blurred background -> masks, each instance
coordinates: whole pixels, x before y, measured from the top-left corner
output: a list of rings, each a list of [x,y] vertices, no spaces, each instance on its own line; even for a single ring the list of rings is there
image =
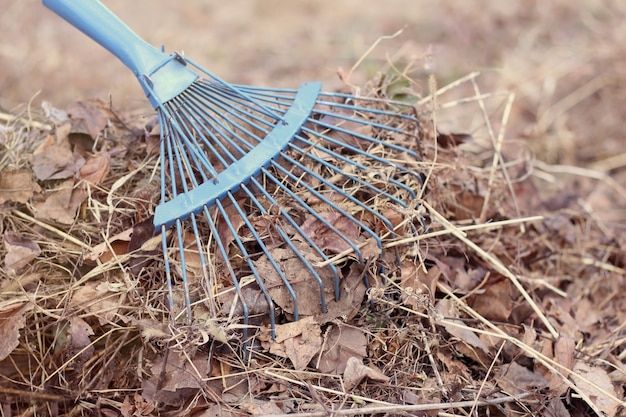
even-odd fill
[[[619,0],[564,0],[511,2],[442,0],[438,1],[399,0],[377,1],[349,0],[204,0],[181,2],[154,0],[106,0],[106,4],[149,43],[183,53],[232,83],[295,87],[302,81],[321,80],[329,90],[342,85],[336,73],[341,68],[346,74],[378,39],[403,31],[392,39],[383,39],[350,76],[350,83],[360,85],[391,62],[403,70],[410,66],[409,74],[425,92],[427,75],[434,72],[440,86],[477,69],[484,73],[480,80],[483,92],[507,89],[516,92],[514,111],[507,131],[509,136],[550,139],[559,151],[545,157],[552,162],[590,164],[626,150],[621,123],[626,115],[624,84],[626,77],[626,24],[626,3]],[[109,97],[116,108],[133,109],[148,105],[133,75],[110,54],[46,9],[38,0],[0,0],[2,37],[0,41],[0,108],[7,113],[32,100],[34,106],[45,100],[60,108],[81,97]]]

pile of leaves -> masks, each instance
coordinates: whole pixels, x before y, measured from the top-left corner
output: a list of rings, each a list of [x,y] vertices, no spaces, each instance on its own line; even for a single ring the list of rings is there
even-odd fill
[[[274,339],[264,310],[243,345],[241,323],[230,308],[215,314],[195,308],[193,324],[171,323],[168,312],[168,290],[157,236],[153,236],[151,217],[158,202],[158,138],[151,134],[149,116],[119,111],[101,100],[83,100],[62,111],[49,105],[12,114],[0,132],[0,335],[0,398],[2,415],[75,415],[136,416],[165,415],[299,415],[448,414],[613,416],[623,411],[626,382],[625,280],[626,242],[617,225],[597,216],[602,200],[587,204],[585,197],[590,189],[626,203],[626,190],[609,178],[562,174],[536,163],[525,144],[504,140],[504,132],[494,133],[495,115],[501,114],[500,126],[505,126],[511,100],[498,100],[493,113],[483,107],[499,97],[482,94],[445,102],[448,89],[432,88],[424,98],[402,89],[403,99],[408,95],[422,116],[422,170],[425,192],[417,201],[424,230],[385,240],[385,265],[352,263],[342,271],[343,294],[338,302],[340,315],[311,314],[291,322],[287,313],[276,326]],[[437,116],[444,107],[484,115],[485,134],[460,134],[437,129]],[[399,82],[379,80],[377,87],[390,92]],[[206,285],[200,279],[188,283],[193,289]],[[187,256],[185,265],[194,268],[193,259]]]

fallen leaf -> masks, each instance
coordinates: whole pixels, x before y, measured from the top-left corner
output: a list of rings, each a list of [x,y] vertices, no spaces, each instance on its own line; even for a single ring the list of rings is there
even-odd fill
[[[6,253],[4,261],[5,267],[8,274],[15,274],[25,267],[38,256],[40,255],[41,250],[37,242],[23,237],[11,231],[6,231],[3,236],[3,242],[5,247]]]
[[[415,310],[422,311],[428,308],[431,302],[430,289],[422,282],[421,277],[428,274],[423,272],[421,266],[405,261],[400,267],[400,288],[402,288],[401,300],[403,304]],[[438,272],[437,271],[436,267],[429,269],[434,273]]]
[[[80,206],[87,196],[85,190],[79,188],[74,190],[74,181],[69,179],[60,184],[55,190],[51,192],[43,202],[34,203],[35,213],[35,218],[43,220],[52,220],[64,224],[72,224],[75,220],[78,210]]]
[[[83,158],[72,152],[67,142],[58,142],[55,136],[49,135],[39,147],[33,152],[32,163],[32,168],[38,180],[43,180],[64,179],[73,177],[84,163]]]
[[[28,203],[35,192],[39,192],[41,190],[37,182],[33,181],[30,171],[24,170],[13,170],[9,171],[2,171],[0,174],[0,204],[10,201],[17,203]]]
[[[7,358],[19,344],[20,329],[24,328],[25,322],[25,314],[34,308],[34,304],[22,304],[16,307],[12,307],[10,310],[0,311],[0,335],[3,335],[0,338],[0,362]]]
[[[547,380],[538,372],[535,372],[514,362],[503,365],[496,374],[498,385],[506,392],[513,394],[513,395],[540,390],[546,388],[549,384]]]
[[[106,153],[97,153],[89,157],[84,165],[79,170],[79,174],[82,179],[94,185],[100,185],[106,177],[108,173],[110,165],[110,154]]]
[[[90,252],[85,255],[85,259],[91,261],[99,260],[104,263],[110,260],[115,256],[120,256],[128,253],[129,243],[133,234],[133,228],[129,228],[109,238],[109,240],[101,243],[93,247]]]
[[[591,407],[600,411],[607,417],[612,417],[616,415],[620,403],[612,398],[620,398],[615,389],[607,372],[603,369],[599,367],[593,367],[580,360],[573,365],[573,372],[583,378],[571,378],[579,391],[587,396],[592,403]]]
[[[296,370],[304,370],[314,356],[318,354],[322,345],[321,331],[320,326],[312,317],[308,317],[301,320],[276,326],[274,339],[268,338],[264,344],[272,354],[283,357],[289,358]]]
[[[448,323],[444,323],[444,327],[448,333],[475,348],[478,348],[488,354],[489,350],[482,340],[460,320],[456,320],[457,315],[457,311],[452,300],[446,299],[442,299],[437,302],[436,307],[437,311],[443,316],[447,318]]]
[[[384,374],[379,370],[364,365],[361,359],[354,357],[350,357],[347,362],[346,368],[343,375],[345,388],[348,391],[352,391],[363,379],[367,378],[374,381],[385,383],[390,381],[390,378]]]
[[[561,365],[569,370],[572,370],[574,364],[575,350],[575,341],[567,336],[560,336],[555,343],[554,348],[554,360]],[[558,394],[562,394],[568,387],[564,379],[568,376],[567,372],[560,370],[562,376],[554,373],[550,373],[550,390]]]
[[[68,306],[84,311],[93,313],[102,325],[109,323],[116,322],[118,318],[118,311],[121,305],[121,299],[126,288],[118,284],[116,289],[115,285],[105,282],[98,283],[89,283],[74,292]]]
[[[316,363],[317,369],[325,373],[330,373],[339,375],[344,373],[347,367],[348,359],[353,358],[362,359],[366,357],[367,353],[367,338],[364,332],[360,329],[340,324],[335,324],[327,334],[326,340],[324,344],[324,349]]]
[[[360,248],[361,254],[364,259],[368,259],[380,254],[380,250],[373,241],[368,241],[367,238],[361,235],[361,231],[359,226],[341,213],[335,211],[319,212],[320,219],[314,216],[309,215],[301,226],[302,231],[323,251],[333,253],[340,253],[349,250],[351,247],[350,243],[357,245],[367,242],[364,247]]]
[[[94,351],[94,347],[91,342],[90,337],[95,334],[91,326],[80,317],[72,317],[70,320],[70,324],[68,329],[66,349],[66,356],[68,360],[71,360],[73,368],[80,370],[93,355]]]
[[[73,144],[81,146],[84,150],[90,150],[94,141],[106,127],[111,117],[111,112],[107,103],[100,99],[79,100],[69,105],[66,110],[71,120],[71,124],[70,139]]]
[[[322,282],[323,290],[315,276],[291,249],[275,248],[270,250],[270,255],[279,267],[295,293],[295,300],[278,272],[265,254],[254,262],[259,274],[262,278],[274,302],[285,311],[291,314],[295,313],[297,307],[299,316],[313,315],[322,313],[320,291],[323,291],[326,302],[334,298],[334,274],[330,268],[314,268]],[[309,246],[302,242],[294,241],[294,247],[312,264],[320,260],[317,254]]]

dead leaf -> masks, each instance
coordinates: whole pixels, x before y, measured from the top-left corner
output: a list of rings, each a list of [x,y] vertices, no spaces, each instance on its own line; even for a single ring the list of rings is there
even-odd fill
[[[511,362],[511,363],[503,365],[498,371],[496,375],[499,386],[505,391],[514,395],[529,392],[535,391],[546,388],[548,385],[548,381],[538,372],[534,372],[527,368],[520,365],[516,362]]]
[[[23,237],[11,231],[6,231],[3,236],[3,240],[6,252],[4,262],[6,270],[8,274],[14,274],[18,272],[28,265],[42,252],[37,242]]]
[[[9,171],[2,171],[0,174],[0,204],[10,201],[17,203],[28,203],[35,192],[40,192],[40,188],[37,182],[33,181],[30,171],[24,170],[13,170]]]
[[[94,351],[94,347],[91,343],[89,336],[93,336],[95,333],[89,324],[79,317],[72,317],[70,320],[70,324],[68,329],[66,349],[66,355],[67,359],[72,361],[72,367],[76,369],[80,370],[93,355]]]
[[[324,373],[343,374],[347,367],[348,359],[353,357],[360,361],[367,356],[367,338],[364,332],[360,329],[340,324],[335,324],[328,333],[324,345],[324,349],[316,363],[317,369]]]
[[[129,228],[111,237],[108,242],[103,242],[93,247],[89,253],[85,255],[85,259],[91,261],[99,260],[104,263],[109,261],[115,256],[120,256],[128,253],[129,243],[133,234],[133,228]]]
[[[492,321],[501,322],[507,322],[517,302],[516,299],[517,292],[513,287],[510,280],[506,279],[495,280],[491,279],[482,293],[471,296],[467,302],[482,316]]]
[[[390,381],[390,378],[384,374],[379,370],[364,365],[361,359],[354,357],[349,357],[346,368],[344,372],[344,379],[345,389],[348,391],[352,391],[363,379],[367,378],[374,381],[385,383]]]
[[[485,353],[489,353],[487,346],[482,341],[474,332],[467,328],[461,320],[455,320],[454,318],[458,316],[457,311],[452,300],[446,299],[442,299],[437,302],[436,307],[437,311],[443,316],[447,318],[447,321],[451,323],[444,323],[444,327],[448,333],[473,347],[478,348]],[[458,325],[452,324],[452,323],[456,323]]]
[[[81,189],[74,189],[74,180],[70,179],[62,183],[53,191],[48,195],[45,201],[33,204],[36,212],[35,217],[42,220],[50,220],[58,222],[62,224],[71,224],[75,221],[78,210],[80,206],[87,196],[85,190]]]
[[[91,150],[94,141],[106,127],[111,117],[111,113],[108,104],[102,100],[97,99],[79,100],[71,104],[66,110],[71,120],[71,124],[70,139],[74,145],[78,145],[85,150]]]
[[[32,167],[34,173],[38,180],[43,180],[64,179],[73,177],[84,163],[84,159],[77,154],[74,154],[71,150],[68,143],[63,141],[58,142],[55,136],[49,135],[39,147],[33,152]]]
[[[297,302],[298,312],[300,316],[314,315],[322,312],[321,308],[320,285],[313,274],[291,249],[275,248],[270,250],[270,254],[285,276],[296,295],[295,302],[287,287],[267,256],[263,256],[254,262],[256,268],[263,279],[265,285],[275,303],[288,313],[294,314]],[[315,270],[321,279],[325,298],[327,302],[334,298],[334,275],[330,268],[316,268]],[[307,259],[312,263],[320,259],[310,246],[302,242],[294,241],[295,248]]]
[[[555,343],[554,350],[554,359],[555,361],[569,370],[572,370],[574,364],[575,350],[575,341],[567,336],[560,336]],[[560,370],[563,376],[554,373],[550,373],[549,382],[550,380],[550,390],[558,394],[562,394],[568,387],[564,379],[568,377],[568,373],[564,371]]]
[[[267,338],[264,346],[269,349],[270,353],[283,357],[289,358],[296,370],[304,370],[310,362],[313,357],[319,353],[322,343],[320,324],[316,322],[313,317],[308,317],[298,321],[276,326],[275,333],[275,339]]]
[[[580,360],[574,363],[573,372],[583,378],[571,378],[579,391],[587,396],[593,404],[588,404],[599,410],[609,417],[615,416],[620,404],[612,398],[620,398],[615,389],[607,372],[603,369],[599,367],[593,367]],[[601,391],[592,384],[597,386],[603,391]]]
[[[126,288],[117,283],[116,285],[106,282],[94,283],[89,283],[74,292],[68,306],[84,311],[93,313],[102,325],[109,323],[116,322],[119,317],[118,312],[121,305],[120,301]]]
[[[7,358],[19,344],[20,329],[24,328],[25,322],[25,314],[34,308],[34,304],[22,304],[9,310],[0,312],[0,335],[3,335],[0,338],[0,362]]]
[[[400,287],[403,290],[401,296],[403,304],[415,310],[422,311],[428,308],[431,302],[431,295],[429,288],[422,282],[421,277],[429,275],[423,272],[422,268],[418,265],[405,261],[400,267]],[[436,267],[429,269],[435,273],[438,271]]]
[[[333,253],[341,253],[351,248],[350,242],[356,246],[367,241],[367,243],[364,247],[360,248],[361,254],[365,260],[380,254],[380,250],[373,241],[368,241],[367,238],[361,235],[361,231],[358,225],[339,212],[332,211],[318,213],[322,220],[314,216],[309,215],[301,226],[302,231],[323,251]],[[338,231],[336,233],[333,228]]]
[[[82,179],[94,185],[98,185],[102,183],[108,174],[110,165],[110,154],[105,152],[103,153],[97,153],[89,157],[84,165],[79,170],[79,174]]]

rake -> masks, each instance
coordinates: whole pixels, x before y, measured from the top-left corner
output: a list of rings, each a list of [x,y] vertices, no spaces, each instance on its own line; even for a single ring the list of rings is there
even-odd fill
[[[322,93],[320,82],[303,83],[295,90],[254,87],[227,83],[180,53],[167,54],[142,40],[98,0],[43,0],[43,4],[108,50],[132,70],[157,113],[160,130],[161,201],[154,213],[154,230],[161,235],[168,289],[170,317],[175,321],[185,318],[190,322],[194,303],[189,287],[190,255],[199,260],[201,276],[214,286],[219,277],[231,281],[236,293],[237,314],[247,329],[250,316],[258,301],[250,301],[244,293],[244,282],[255,282],[265,303],[274,335],[277,305],[297,320],[302,314],[313,314],[300,306],[314,302],[320,312],[327,312],[329,296],[339,299],[347,258],[362,265],[381,256],[385,240],[418,230],[415,202],[423,181],[418,169],[420,128],[417,118],[390,101],[339,93]],[[179,314],[175,304],[174,281],[181,281],[185,292]],[[277,290],[284,300],[277,304]]]

